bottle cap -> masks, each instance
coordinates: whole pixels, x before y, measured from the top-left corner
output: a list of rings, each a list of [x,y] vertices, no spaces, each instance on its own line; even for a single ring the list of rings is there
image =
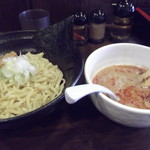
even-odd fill
[[[135,10],[135,6],[133,5],[134,4],[127,0],[122,0],[118,3],[117,4],[114,9],[114,15],[119,17],[124,18],[132,17],[133,14]]]
[[[99,24],[100,23],[104,23],[105,21],[105,13],[101,10],[97,10],[93,12],[91,19],[92,22]]]
[[[74,15],[74,24],[77,25],[83,25],[87,24],[88,19],[86,14],[82,12],[76,12]]]

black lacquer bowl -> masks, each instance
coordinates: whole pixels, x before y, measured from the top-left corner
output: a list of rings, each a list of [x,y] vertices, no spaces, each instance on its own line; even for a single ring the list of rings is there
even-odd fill
[[[58,104],[64,100],[65,100],[64,95],[64,91],[66,87],[73,86],[76,84],[80,77],[82,73],[83,67],[83,62],[80,56],[75,49],[74,53],[75,52],[71,57],[67,54],[68,55],[64,60],[64,57],[62,57],[62,54],[57,53],[57,56],[55,56],[51,59],[53,55],[50,50],[44,50],[45,55],[43,56],[49,59],[53,64],[57,64],[62,71],[66,80],[65,88],[64,89],[62,94],[57,98],[45,105],[33,111],[19,116],[6,119],[0,119],[0,129],[16,128],[16,127],[24,125],[34,121],[43,117],[54,111]],[[35,35],[35,31],[19,31],[15,32],[11,32],[4,34],[0,35],[0,55],[2,55],[13,50],[19,54],[20,52],[23,54],[27,53],[29,51],[36,54],[37,53],[41,52],[41,50],[37,50],[36,47],[33,42],[33,36]]]

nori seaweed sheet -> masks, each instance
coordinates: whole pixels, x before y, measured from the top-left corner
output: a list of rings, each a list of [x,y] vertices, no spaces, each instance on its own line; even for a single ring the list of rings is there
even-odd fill
[[[62,61],[68,61],[68,66],[65,67],[71,67],[72,64],[71,63],[74,58],[76,54],[76,47],[73,41],[73,15],[58,23],[43,29],[36,31],[36,32],[33,38],[33,42],[37,50],[42,51],[47,51],[45,52],[49,53],[49,58],[54,64],[56,59],[60,59],[60,63],[59,61],[60,65]]]

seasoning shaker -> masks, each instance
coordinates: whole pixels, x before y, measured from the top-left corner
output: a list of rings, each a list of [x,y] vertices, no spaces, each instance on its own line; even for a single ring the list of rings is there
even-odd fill
[[[84,12],[80,11],[81,12],[77,12],[74,14],[73,29],[73,35],[74,41],[75,43],[80,45],[85,44],[88,40],[88,27],[87,22],[88,24],[88,18],[86,14]]]
[[[89,26],[89,41],[95,44],[102,43],[104,41],[105,33],[105,25],[106,27],[105,22],[105,13],[101,10],[97,10],[93,12],[91,16],[91,20]]]
[[[118,41],[122,41],[126,40],[130,37],[133,24],[133,18],[135,10],[134,4],[128,0],[122,0],[118,2],[114,7],[114,14],[112,24],[110,30],[110,36],[111,36],[113,40]]]

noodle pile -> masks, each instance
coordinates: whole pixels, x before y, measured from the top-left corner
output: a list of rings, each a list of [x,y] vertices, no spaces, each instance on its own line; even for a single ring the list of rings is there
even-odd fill
[[[36,69],[36,74],[30,77],[28,81],[27,82],[18,84],[18,83],[10,81],[8,78],[2,78],[1,76],[0,83],[0,119],[8,118],[20,115],[29,112],[38,108],[46,104],[51,101],[57,97],[61,94],[64,87],[65,81],[64,77],[63,79],[63,74],[56,64],[55,66],[45,58],[43,57],[44,53],[34,54],[28,53],[25,55],[29,61]]]

